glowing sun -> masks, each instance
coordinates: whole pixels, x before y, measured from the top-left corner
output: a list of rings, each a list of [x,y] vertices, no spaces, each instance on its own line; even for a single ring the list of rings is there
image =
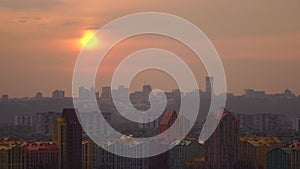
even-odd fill
[[[80,40],[80,44],[82,48],[87,49],[92,49],[97,47],[101,44],[100,43],[99,39],[95,35],[95,31],[89,30],[85,30],[87,31],[84,31],[82,38]]]

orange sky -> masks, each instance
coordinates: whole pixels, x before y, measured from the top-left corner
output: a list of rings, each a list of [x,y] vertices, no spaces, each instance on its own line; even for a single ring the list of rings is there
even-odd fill
[[[157,0],[147,1],[134,0],[130,1],[71,0],[53,0],[49,1],[33,0],[0,0],[0,7],[0,47],[1,68],[0,75],[0,95],[6,93],[12,96],[33,96],[36,91],[41,91],[48,95],[55,89],[65,89],[70,96],[73,66],[80,50],[77,44],[85,29],[95,29],[116,18],[133,13],[150,11],[171,13],[187,19],[204,31],[211,40],[219,53],[224,64],[227,77],[229,91],[240,93],[246,88],[253,88],[270,92],[280,92],[288,88],[300,95],[300,80],[299,76],[300,68],[300,0],[294,0],[276,1],[272,0],[258,1],[260,0],[248,1],[219,0],[215,1],[203,0],[174,1],[168,0],[161,1]],[[168,45],[161,39],[136,38],[115,48],[114,55],[109,56],[108,62],[103,66],[111,67],[110,63],[117,62],[117,55],[121,55],[132,50],[146,47],[147,45],[166,48],[177,51],[183,58],[190,54],[177,49],[178,44]],[[133,82],[132,88],[136,88],[146,80],[142,78],[153,78],[147,81],[155,83],[156,73],[144,73]],[[203,78],[205,73],[199,65],[191,64],[192,69],[200,75],[198,81],[202,89],[204,87]],[[99,86],[109,82],[108,77],[97,81]],[[168,88],[169,84],[156,87]]]

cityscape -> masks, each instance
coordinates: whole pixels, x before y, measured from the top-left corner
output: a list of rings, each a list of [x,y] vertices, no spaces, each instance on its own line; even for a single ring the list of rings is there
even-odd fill
[[[161,169],[270,169],[283,169],[287,168],[296,169],[300,167],[300,117],[298,112],[300,103],[300,98],[287,89],[283,93],[273,94],[267,94],[263,91],[258,91],[251,89],[246,89],[244,95],[236,96],[232,94],[227,94],[228,108],[222,109],[222,117],[218,126],[209,139],[204,142],[197,140],[205,122],[199,117],[189,133],[184,139],[173,142],[173,148],[162,154],[147,158],[128,158],[119,156],[107,151],[115,145],[121,144],[131,147],[139,147],[143,151],[150,151],[134,138],[139,137],[147,137],[161,133],[168,129],[176,119],[181,119],[184,125],[179,127],[177,132],[185,132],[189,126],[189,120],[180,115],[178,106],[181,96],[190,98],[194,97],[194,92],[199,92],[201,96],[201,102],[207,103],[214,91],[211,89],[213,77],[206,77],[207,88],[203,91],[197,90],[182,94],[177,88],[170,92],[165,92],[168,102],[166,109],[158,119],[150,123],[142,123],[135,125],[121,118],[117,111],[113,106],[111,91],[124,94],[128,93],[128,88],[121,86],[117,89],[112,91],[110,87],[103,87],[101,94],[94,89],[79,88],[79,95],[83,98],[93,94],[96,96],[100,108],[103,109],[102,114],[107,122],[124,135],[118,139],[105,141],[101,145],[94,143],[84,131],[76,115],[76,111],[72,106],[72,99],[64,96],[64,91],[60,90],[53,91],[52,97],[44,97],[41,92],[36,93],[35,97],[29,98],[11,98],[7,95],[3,95],[0,103],[0,107],[6,107],[5,111],[11,113],[6,123],[1,123],[2,128],[1,133],[0,149],[1,159],[0,168],[29,169],[128,169],[134,168],[139,169],[143,168],[150,169],[154,168]],[[145,84],[140,91],[132,92],[129,97],[132,103],[138,109],[146,110],[150,103],[148,99],[152,90],[151,85]],[[86,113],[85,119],[104,136],[110,134],[103,130],[104,126],[100,124],[94,124],[95,113]],[[244,103],[256,105],[254,110],[233,105]],[[30,108],[35,111],[16,112],[23,109],[23,105],[36,104]],[[199,114],[208,108],[199,109]],[[258,106],[262,102],[264,106]]]
[[[0,0],[0,169],[300,169],[300,0],[253,0],[249,1],[171,0],[124,0]]]

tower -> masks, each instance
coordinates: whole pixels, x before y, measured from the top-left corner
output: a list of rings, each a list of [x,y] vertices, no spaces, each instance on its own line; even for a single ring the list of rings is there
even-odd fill
[[[209,76],[207,76],[206,79],[206,87],[205,94],[208,96],[212,96],[210,95],[214,94],[214,89],[213,91],[214,87],[214,78]]]
[[[221,120],[218,126],[214,132],[211,136],[206,142],[205,140],[205,160],[206,168],[209,169],[211,168],[216,169],[231,169],[235,168],[239,159],[239,121],[237,117],[233,113],[226,110],[224,110],[223,113]]]
[[[57,144],[60,149],[60,156],[61,168],[59,169],[82,169],[82,129],[80,124],[76,115],[75,109],[69,108],[71,109],[64,109],[61,117],[56,118],[53,123],[53,132],[52,137],[53,141]]]

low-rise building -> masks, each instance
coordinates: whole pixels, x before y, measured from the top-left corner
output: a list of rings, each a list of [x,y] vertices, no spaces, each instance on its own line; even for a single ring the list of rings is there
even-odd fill
[[[249,137],[241,137],[240,140],[240,163],[241,167],[245,168],[258,169],[266,169],[267,161],[267,152],[281,145],[281,141],[276,137],[261,137],[251,136]]]

